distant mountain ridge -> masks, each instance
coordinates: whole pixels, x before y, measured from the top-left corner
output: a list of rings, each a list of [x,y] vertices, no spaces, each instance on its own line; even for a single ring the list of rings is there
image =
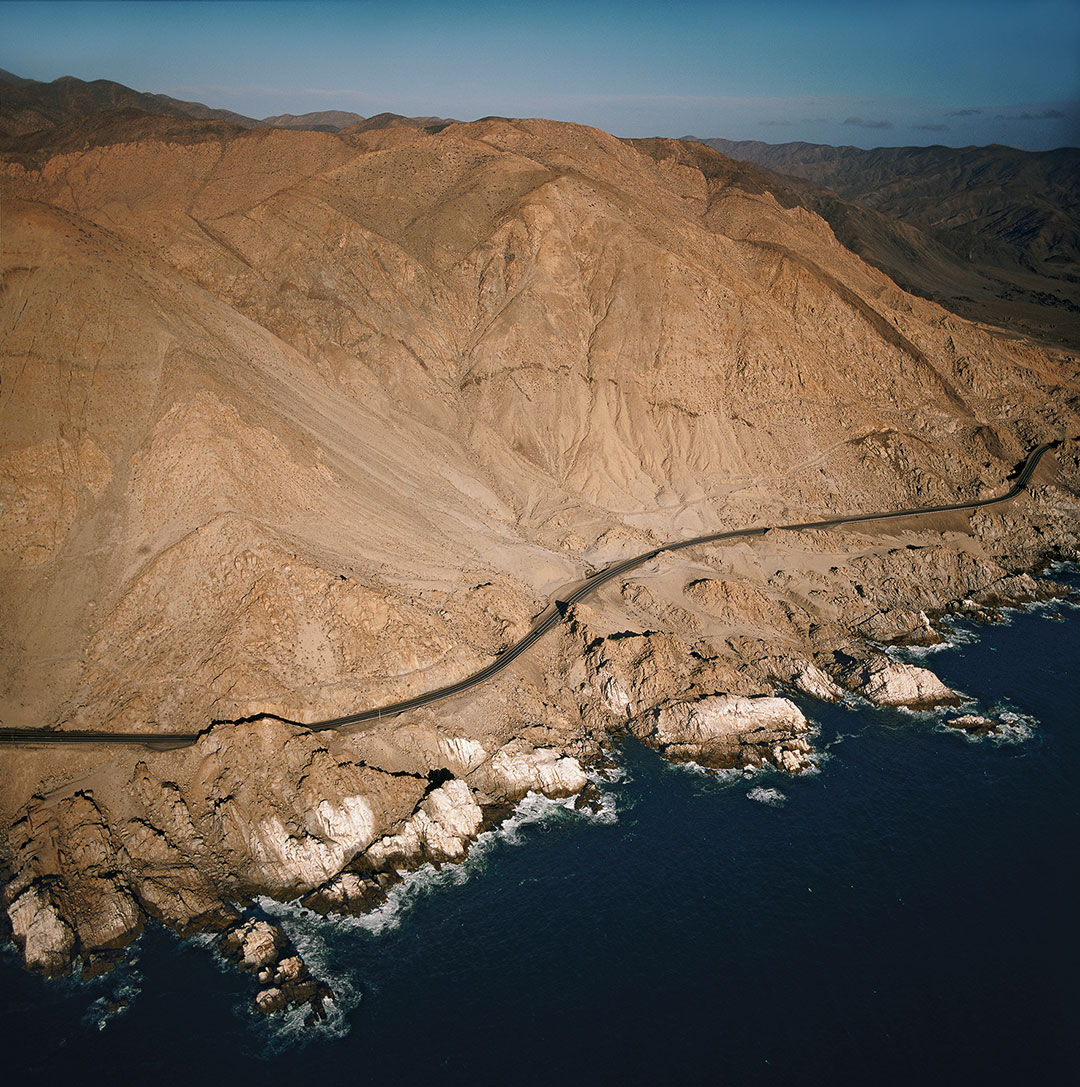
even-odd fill
[[[259,122],[228,110],[213,109],[201,103],[179,100],[166,95],[140,92],[110,80],[85,81],[68,76],[46,83],[22,78],[0,69],[0,135],[21,136],[106,110],[133,108],[152,114],[182,116],[200,120],[225,120],[245,128],[255,127]]]
[[[301,115],[283,114],[264,118],[260,123],[264,125],[275,127],[325,131],[338,131],[365,120],[364,116],[353,112],[337,110],[326,110],[305,113]]]
[[[729,157],[809,180],[861,204],[934,230],[992,236],[1014,248],[1033,267],[1044,260],[1057,265],[1077,261],[1080,244],[1080,147],[1040,152],[1024,151],[1000,145],[955,149],[942,146],[864,149],[800,143],[772,145],[756,141],[701,140]],[[1067,253],[1059,247],[1067,241]]]
[[[999,145],[955,149],[942,146],[864,149],[802,143],[772,144],[711,138],[683,137],[704,144],[730,157],[808,182],[836,194],[840,201],[817,194],[814,210],[826,218],[844,243],[906,286],[968,316],[1003,323],[1057,340],[1074,340],[1080,324],[1080,154],[1078,147],[1033,153]],[[921,259],[911,262],[912,254],[891,253],[870,235],[859,236],[852,207],[889,217],[919,231],[922,238],[951,253],[963,275],[953,283],[930,283],[933,276]],[[982,291],[960,281],[973,276],[984,280]]]
[[[0,68],[0,137],[22,137],[108,111],[135,109],[152,115],[181,117],[204,121],[225,121],[243,128],[270,127],[333,132],[361,126],[361,131],[398,122],[420,127],[454,122],[438,117],[409,118],[393,113],[383,113],[371,118],[352,112],[332,109],[299,115],[285,114],[256,119],[227,110],[213,108],[201,103],[176,99],[167,95],[139,91],[110,80],[84,81],[68,75],[48,83],[25,78]]]

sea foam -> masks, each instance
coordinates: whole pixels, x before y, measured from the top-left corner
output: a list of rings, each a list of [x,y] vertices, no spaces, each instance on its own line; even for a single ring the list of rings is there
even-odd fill
[[[746,795],[751,800],[773,807],[781,807],[786,803],[787,799],[786,795],[776,788],[758,786],[748,791]]]
[[[255,899],[258,908],[280,925],[314,976],[327,983],[336,996],[325,1004],[326,1019],[311,1026],[305,1025],[306,1008],[292,1009],[270,1017],[260,1016],[249,1008],[244,1009],[260,1032],[265,1029],[267,1049],[273,1053],[319,1037],[344,1036],[350,1028],[349,1014],[364,996],[351,969],[337,969],[334,965],[350,958],[334,951],[332,942],[338,938],[371,939],[399,928],[420,901],[466,883],[475,875],[483,872],[493,851],[504,845],[517,845],[526,843],[525,828],[568,818],[580,818],[602,823],[616,823],[617,815],[611,784],[625,776],[620,767],[588,775],[601,794],[598,810],[575,807],[575,797],[554,799],[531,792],[516,805],[511,815],[497,827],[480,833],[462,862],[437,866],[429,864],[401,873],[401,881],[391,888],[384,904],[362,915],[320,914],[294,902],[280,902],[264,895]]]

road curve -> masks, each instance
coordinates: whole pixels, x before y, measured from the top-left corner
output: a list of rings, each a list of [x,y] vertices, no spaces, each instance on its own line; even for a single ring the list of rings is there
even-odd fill
[[[764,535],[768,532],[825,529],[843,525],[976,509],[1012,500],[1024,490],[1043,455],[1061,441],[1053,441],[1039,446],[1028,456],[1009,491],[1000,496],[963,503],[845,516],[818,521],[754,527],[707,534],[663,545],[609,566],[591,576],[566,596],[558,598],[542,613],[530,631],[477,672],[459,681],[408,699],[352,714],[322,721],[306,723],[291,721],[273,714],[258,714],[243,721],[275,720],[316,731],[375,721],[436,702],[467,690],[489,679],[504,669],[562,621],[566,608],[595,592],[600,586],[667,551],[680,551],[702,544]],[[203,733],[173,733],[65,731],[45,729],[0,729],[0,744],[81,743],[127,743],[170,749],[188,746],[196,742]]]

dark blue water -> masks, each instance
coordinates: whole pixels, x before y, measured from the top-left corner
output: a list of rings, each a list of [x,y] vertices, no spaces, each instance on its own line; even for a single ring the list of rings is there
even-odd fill
[[[334,1028],[303,1041],[248,1014],[249,981],[219,967],[207,950],[150,930],[120,973],[86,986],[42,981],[23,975],[10,955],[1,965],[3,1062],[22,1076],[222,1082],[549,1083],[1076,1083],[1080,969],[1077,843],[1080,838],[1080,612],[1053,606],[977,632],[978,638],[931,656],[931,667],[982,706],[1012,709],[1022,735],[1014,742],[973,741],[942,730],[935,716],[809,704],[826,758],[815,776],[722,781],[669,765],[635,745],[619,750],[624,779],[604,787],[617,812],[605,820],[549,805],[544,816],[486,842],[462,869],[414,881],[378,930],[285,913],[291,932],[343,996]],[[101,1026],[101,999],[126,988],[131,1005]],[[770,805],[747,797],[758,785],[779,791]]]

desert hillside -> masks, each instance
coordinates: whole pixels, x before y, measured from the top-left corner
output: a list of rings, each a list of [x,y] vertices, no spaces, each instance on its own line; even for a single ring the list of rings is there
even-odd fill
[[[5,719],[11,723],[152,721],[175,729],[264,709],[324,715],[385,694],[389,673],[446,677],[499,646],[497,630],[470,636],[455,627],[486,596],[507,604],[490,610],[526,618],[550,590],[633,539],[658,539],[790,514],[922,503],[996,488],[1027,446],[1069,425],[1070,360],[997,338],[901,291],[838,244],[823,221],[799,208],[786,210],[729,162],[727,176],[711,177],[654,147],[650,156],[597,131],[549,122],[492,120],[428,133],[400,125],[355,136],[232,129],[143,117],[133,138],[124,114],[80,151],[63,130],[6,165],[4,400],[7,590]],[[332,629],[369,596],[386,603],[412,644],[413,668],[394,667]],[[245,566],[262,552],[279,557],[257,615]],[[251,649],[288,628],[298,636],[256,664]],[[30,680],[41,659],[56,660],[45,684]]]
[[[330,739],[285,724],[243,720],[267,713],[310,723],[459,680],[523,634],[554,593],[614,559],[716,529],[976,499],[1007,491],[1009,474],[1038,443],[1080,434],[1078,357],[974,324],[906,292],[839,242],[827,222],[797,201],[777,198],[762,171],[676,141],[625,142],[591,128],[534,119],[298,131],[118,110],[9,139],[2,160],[4,218],[0,439],[0,713],[4,726],[196,732],[219,724],[185,753],[95,748],[5,751],[4,914],[30,966],[56,971],[124,945],[150,916],[181,929],[238,922],[233,903],[249,893],[303,896],[318,909],[363,909],[409,864],[460,858],[479,829],[531,789],[566,795],[585,788],[584,767],[627,728],[671,757],[806,769],[809,723],[778,688],[834,699],[847,687],[885,704],[955,701],[926,670],[897,667],[865,642],[934,636],[927,614],[1030,596],[1039,586],[1015,574],[1075,545],[1077,448],[1068,442],[1018,512],[964,515],[880,535],[800,533],[665,558],[607,588],[502,679],[464,699]]]

